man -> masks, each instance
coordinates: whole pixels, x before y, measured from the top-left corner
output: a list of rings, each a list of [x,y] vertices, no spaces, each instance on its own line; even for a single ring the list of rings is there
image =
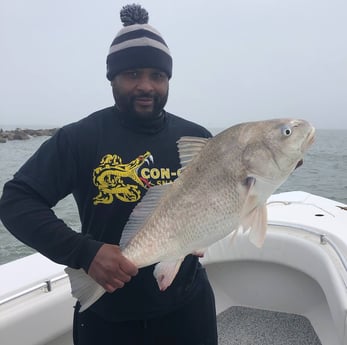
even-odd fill
[[[5,186],[0,204],[0,216],[4,224],[14,236],[56,262],[75,268],[82,268],[108,292],[84,312],[80,312],[77,302],[74,318],[74,343],[79,345],[98,344],[187,344],[191,345],[217,344],[215,309],[213,292],[203,269],[195,256],[187,256],[171,286],[166,291],[160,292],[153,276],[153,265],[139,270],[123,256],[118,246],[122,231],[132,210],[151,186],[172,182],[179,173],[180,167],[176,142],[182,135],[210,137],[212,135],[203,127],[168,113],[164,109],[168,95],[169,82],[172,72],[172,59],[168,48],[160,33],[148,24],[148,13],[138,5],[129,5],[122,8],[121,18],[125,26],[117,35],[111,45],[107,60],[107,77],[111,82],[115,106],[100,110],[81,120],[63,127],[34,154]],[[56,203],[72,192],[77,204],[82,225],[81,233],[74,232],[61,220],[57,218],[51,209]],[[154,157],[153,163],[148,157]]]

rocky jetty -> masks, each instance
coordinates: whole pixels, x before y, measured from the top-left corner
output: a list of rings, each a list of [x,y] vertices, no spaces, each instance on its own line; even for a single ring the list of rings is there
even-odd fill
[[[59,128],[45,129],[25,129],[17,128],[14,130],[4,130],[0,128],[0,143],[4,143],[8,141],[9,140],[26,140],[32,138],[30,137],[45,136],[52,136],[58,129]]]

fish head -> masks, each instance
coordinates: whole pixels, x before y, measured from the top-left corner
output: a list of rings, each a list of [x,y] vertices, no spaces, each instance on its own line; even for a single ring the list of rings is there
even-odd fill
[[[301,165],[305,153],[314,141],[315,133],[315,129],[310,123],[305,120],[299,119],[273,119],[271,120],[246,123],[240,132],[239,140],[244,149],[242,156],[242,160],[247,178],[253,177],[258,181],[262,181],[275,189],[285,181],[295,168]]]

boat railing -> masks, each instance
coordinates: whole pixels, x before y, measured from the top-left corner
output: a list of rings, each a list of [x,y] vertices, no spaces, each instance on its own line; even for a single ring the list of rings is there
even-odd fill
[[[333,249],[339,258],[346,272],[347,272],[347,260],[345,256],[341,251],[336,243],[330,238],[328,234],[322,233],[316,230],[315,228],[302,225],[303,224],[295,224],[287,222],[277,221],[273,221],[269,220],[268,223],[270,225],[284,225],[288,227],[302,230],[313,235],[318,236],[320,240],[320,244],[324,245],[325,244],[329,244]],[[317,217],[325,216],[324,213],[327,214],[334,218],[335,218],[335,214],[331,212],[325,208],[319,206],[314,203],[287,201],[276,200],[274,201],[267,202],[267,206],[272,204],[276,204],[281,203],[279,204],[287,205],[298,204],[308,206],[312,206],[324,212],[321,214],[318,213],[314,215]]]
[[[339,260],[346,274],[347,274],[347,259],[345,255],[334,240],[328,234],[320,232],[315,227],[309,226],[303,224],[283,221],[268,220],[268,225],[290,228],[307,233],[316,237],[320,245],[329,245]],[[327,214],[335,219],[335,214],[313,203],[302,202],[284,201],[277,200],[266,203],[267,205],[279,203],[284,205],[299,204],[307,206],[313,206],[323,212],[321,213],[316,213],[315,216],[317,217],[321,217]],[[342,275],[342,278],[346,288],[347,288],[347,277]]]
[[[269,225],[290,228],[294,228],[292,229],[303,231],[310,234],[316,236],[319,240],[319,244],[324,245],[329,244],[339,259],[346,272],[347,272],[347,261],[344,255],[341,251],[336,243],[331,239],[329,237],[327,234],[322,234],[308,227],[305,227],[300,224],[295,224],[282,222],[270,221],[268,223]],[[347,288],[347,284],[346,282],[346,286]]]
[[[67,274],[63,274],[35,285],[31,287],[14,294],[0,300],[0,306],[12,301],[30,294],[36,291],[40,290],[46,293],[53,291],[53,284],[54,284],[62,280],[67,278]]]

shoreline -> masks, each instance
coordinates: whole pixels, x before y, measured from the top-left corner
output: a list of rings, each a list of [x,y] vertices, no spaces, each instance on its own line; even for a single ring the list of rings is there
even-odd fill
[[[17,128],[13,130],[5,130],[1,128],[0,129],[0,143],[6,143],[7,141],[16,140],[27,140],[31,138],[31,137],[46,136],[51,136],[55,134],[58,129],[59,128],[41,129],[25,129]]]

